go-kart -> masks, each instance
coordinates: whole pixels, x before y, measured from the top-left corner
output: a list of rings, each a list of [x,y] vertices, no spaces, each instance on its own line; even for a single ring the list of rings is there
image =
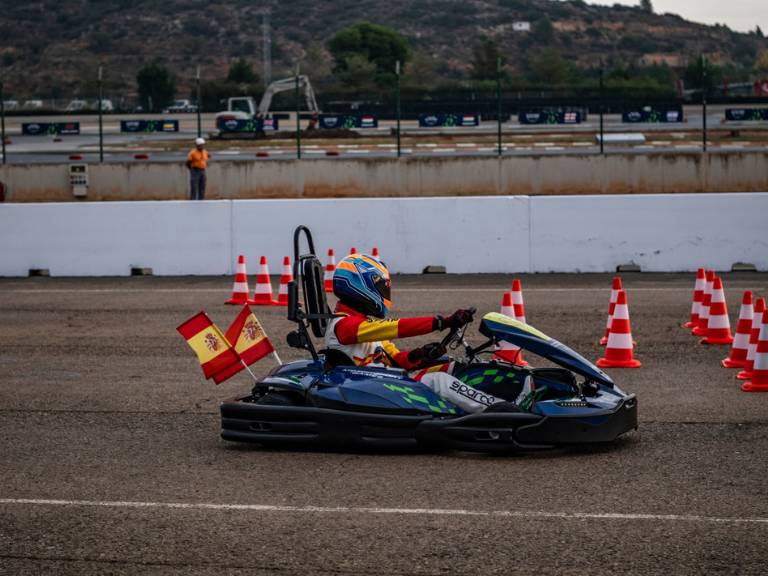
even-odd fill
[[[448,349],[463,353],[453,374],[468,386],[511,402],[518,400],[527,377],[532,377],[527,403],[518,410],[467,414],[400,369],[355,366],[352,360],[337,350],[316,350],[309,332],[322,339],[332,315],[326,301],[323,282],[323,268],[315,253],[310,231],[300,225],[294,235],[294,281],[289,286],[288,319],[298,324],[297,330],[288,334],[288,345],[308,351],[311,358],[280,365],[256,384],[250,394],[221,404],[222,439],[231,441],[252,442],[267,446],[326,446],[338,448],[385,448],[453,449],[490,452],[505,452],[553,448],[558,446],[609,442],[637,427],[637,398],[620,390],[608,375],[574,351],[531,326],[497,313],[485,314],[478,329],[487,340],[474,348],[465,339],[466,325],[450,331],[441,343]],[[549,360],[560,367],[550,368],[521,367],[494,354],[502,340]],[[304,233],[310,252],[299,254],[300,235]],[[299,301],[299,285],[303,295],[303,306]]]

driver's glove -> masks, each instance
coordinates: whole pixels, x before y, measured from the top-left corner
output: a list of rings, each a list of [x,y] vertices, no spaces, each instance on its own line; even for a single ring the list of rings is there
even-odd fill
[[[445,346],[440,343],[430,343],[418,348],[411,350],[408,354],[408,361],[414,365],[418,365],[425,361],[433,361],[438,359],[445,355],[447,351]]]
[[[463,309],[459,309],[449,316],[448,317],[436,316],[433,322],[433,330],[443,330],[447,328],[456,329],[468,324],[473,321],[473,313],[471,310]]]

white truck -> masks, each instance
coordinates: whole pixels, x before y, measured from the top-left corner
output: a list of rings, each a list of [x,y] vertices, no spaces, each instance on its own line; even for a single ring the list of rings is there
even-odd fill
[[[197,112],[197,106],[193,104],[189,99],[180,99],[174,101],[172,105],[171,105],[162,112],[164,113],[192,113]]]
[[[272,99],[275,94],[296,89],[297,77],[289,77],[271,83],[265,91],[257,107],[252,97],[232,97],[227,99],[227,110],[216,114],[216,125],[219,126],[220,121],[233,120],[248,120],[256,118],[266,118],[270,110]],[[308,112],[320,113],[311,84],[307,76],[298,76],[299,89],[303,91]]]

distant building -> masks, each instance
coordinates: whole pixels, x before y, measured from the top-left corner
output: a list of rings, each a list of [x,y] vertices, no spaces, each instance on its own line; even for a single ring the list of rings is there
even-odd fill
[[[517,21],[512,23],[512,28],[514,32],[531,32],[531,23],[527,21]]]

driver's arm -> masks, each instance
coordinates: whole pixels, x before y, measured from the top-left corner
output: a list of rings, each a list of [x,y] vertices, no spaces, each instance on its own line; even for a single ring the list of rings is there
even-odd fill
[[[349,345],[364,342],[371,342],[384,341],[428,334],[438,328],[435,317],[420,317],[404,318],[397,320],[385,320],[371,319],[359,316],[347,316],[337,323],[335,329],[336,337],[342,345]]]

